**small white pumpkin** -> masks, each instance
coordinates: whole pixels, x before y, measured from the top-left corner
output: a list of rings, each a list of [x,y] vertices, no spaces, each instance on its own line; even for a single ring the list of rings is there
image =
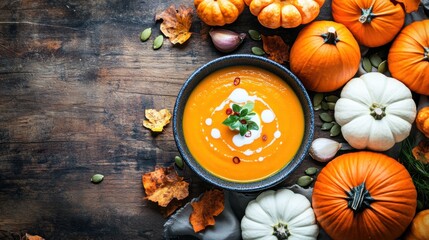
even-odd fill
[[[297,240],[313,240],[317,239],[319,230],[311,204],[308,199],[304,196],[287,189],[276,190],[268,190],[260,194],[256,199],[251,201],[246,207],[245,214],[241,222],[242,239],[246,240],[276,240],[280,239]]]
[[[376,151],[385,151],[391,148],[398,142],[402,141],[410,134],[411,128],[416,116],[416,105],[412,97],[412,93],[405,85],[395,78],[389,77],[377,72],[371,72],[352,79],[343,87],[340,98],[336,103],[334,111],[335,120],[341,127],[341,131],[344,138],[351,146],[357,149],[368,149]]]

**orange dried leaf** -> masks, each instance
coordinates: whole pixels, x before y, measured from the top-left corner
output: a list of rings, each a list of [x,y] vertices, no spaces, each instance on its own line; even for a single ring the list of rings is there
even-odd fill
[[[171,114],[168,109],[162,109],[158,111],[154,109],[146,109],[145,112],[145,117],[148,119],[143,121],[143,126],[150,129],[154,132],[162,132],[164,126],[168,124],[170,121],[172,115]]]
[[[25,239],[28,240],[43,240],[45,239],[37,235],[31,235],[27,233],[25,235]]]
[[[200,200],[192,203],[193,211],[190,216],[190,222],[195,232],[203,231],[207,226],[211,225],[215,225],[215,221],[214,216],[218,216],[224,209],[224,192],[219,190],[215,189],[214,190],[210,190],[204,193]]]
[[[157,21],[162,19],[163,21],[160,26],[161,32],[167,37],[168,37],[171,43],[175,44],[177,43],[182,44],[190,38],[191,34],[189,31],[192,23],[193,8],[187,8],[181,4],[177,10],[173,4],[171,6],[155,16],[155,18]]]
[[[412,153],[415,159],[425,164],[428,164],[429,162],[429,141],[428,139],[424,139],[419,142],[419,144],[412,149]]]
[[[263,49],[269,56],[267,57],[270,59],[282,64],[287,61],[289,61],[289,46],[285,43],[281,37],[276,35],[272,36],[266,36],[262,35]]]
[[[157,202],[160,207],[165,207],[175,198],[179,200],[186,198],[189,194],[188,188],[190,183],[185,182],[182,177],[178,176],[177,172],[175,171],[173,166],[165,168],[158,168],[151,172],[146,173],[142,176],[142,180],[143,186],[145,190],[146,195],[146,199],[151,200],[149,201]]]

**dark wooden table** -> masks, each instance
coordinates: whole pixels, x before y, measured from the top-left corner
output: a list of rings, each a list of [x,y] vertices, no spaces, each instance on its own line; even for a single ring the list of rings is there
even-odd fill
[[[185,80],[195,69],[209,61],[224,55],[216,51],[207,35],[207,27],[194,15],[191,31],[193,35],[185,45],[174,46],[166,39],[161,50],[152,50],[153,38],[160,34],[159,22],[155,22],[154,16],[172,4],[193,7],[193,1],[73,0],[5,0],[0,3],[0,225],[1,235],[7,232],[36,234],[50,239],[160,239],[165,219],[156,205],[146,200],[141,181],[142,174],[154,170],[155,166],[170,166],[178,152],[174,141],[171,124],[167,126],[163,133],[155,135],[143,127],[144,110],[149,108],[173,110],[177,94]],[[235,23],[224,27],[239,32],[246,32],[250,29],[255,29],[266,35],[281,35],[287,44],[292,44],[300,28],[270,30],[262,27],[247,9]],[[207,188],[211,188],[186,168],[182,173],[190,182],[190,198],[197,196]],[[308,156],[302,165],[282,185],[292,185],[308,166],[322,166]],[[251,53],[251,46],[261,46],[260,42],[253,41],[248,38],[235,53]],[[147,27],[152,27],[153,35],[147,42],[140,42],[139,33]],[[330,0],[326,2],[318,19],[331,19]],[[90,179],[94,173],[104,174],[106,179],[100,184],[91,184]],[[316,119],[316,137],[329,136],[328,132],[320,132],[320,120]]]

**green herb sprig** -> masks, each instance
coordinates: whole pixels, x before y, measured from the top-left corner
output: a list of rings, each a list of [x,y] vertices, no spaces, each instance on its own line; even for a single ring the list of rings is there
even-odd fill
[[[239,104],[234,104],[233,103],[232,108],[229,112],[227,110],[228,117],[221,123],[227,126],[231,129],[234,130],[238,130],[241,136],[244,136],[248,131],[253,130],[259,130],[259,127],[256,122],[252,121],[251,117],[257,114],[253,112],[254,104],[253,102],[249,102],[242,106],[237,105]]]

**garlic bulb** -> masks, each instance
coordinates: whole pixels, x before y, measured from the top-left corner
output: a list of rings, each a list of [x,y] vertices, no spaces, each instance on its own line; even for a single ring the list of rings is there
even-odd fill
[[[217,49],[222,52],[226,53],[231,52],[237,48],[243,41],[245,39],[246,35],[245,33],[239,33],[241,34],[229,30],[218,28],[214,29],[211,29],[209,33],[211,37],[213,43],[216,48]]]
[[[327,138],[318,138],[314,140],[313,141],[309,150],[309,155],[314,159],[320,162],[327,162],[333,159],[342,146],[342,144],[337,142],[337,141]]]

